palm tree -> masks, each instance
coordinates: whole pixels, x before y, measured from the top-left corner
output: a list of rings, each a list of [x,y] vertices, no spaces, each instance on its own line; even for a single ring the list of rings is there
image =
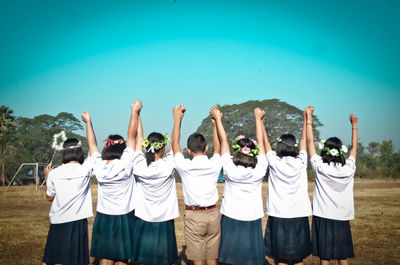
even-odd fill
[[[4,105],[0,106],[0,132],[1,162],[1,179],[3,187],[5,185],[4,158],[6,144],[8,143],[9,137],[7,137],[7,134],[11,132],[15,127],[16,125],[15,118],[13,115],[14,111],[8,107]]]

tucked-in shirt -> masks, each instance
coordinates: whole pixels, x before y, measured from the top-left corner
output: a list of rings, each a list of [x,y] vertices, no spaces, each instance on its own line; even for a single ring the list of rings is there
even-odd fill
[[[79,220],[93,216],[92,205],[92,199],[90,189],[90,178],[96,159],[101,156],[98,152],[91,155],[93,156],[87,158],[82,165],[78,163],[70,163],[64,164],[50,172],[47,179],[47,189],[46,194],[49,196],[54,196],[49,215],[50,219],[50,223],[55,224],[64,223]]]
[[[222,161],[224,173],[226,177],[225,184],[221,207],[221,213],[224,215],[237,220],[246,221],[251,221],[256,220],[264,216],[262,197],[262,182],[266,172],[268,164],[265,155],[261,155],[257,156],[257,163],[255,168],[241,166],[236,165],[233,163],[231,155],[227,153],[222,156]]]
[[[354,203],[353,194],[354,176],[356,168],[355,162],[355,158],[351,156],[347,159],[345,165],[343,166],[339,163],[323,163],[322,158],[316,154],[312,156],[310,161],[316,176],[313,200],[313,215],[325,218],[337,220],[350,220],[354,219]]]
[[[107,160],[103,160],[100,158],[98,162],[96,162],[93,173],[96,177],[98,182],[98,189],[97,212],[110,215],[122,215],[130,212],[135,208],[134,191],[136,183],[132,170],[134,159],[138,156],[139,152],[135,152],[132,148],[127,147],[124,151],[120,159],[115,159],[107,164]]]
[[[267,158],[269,165],[268,195],[267,200],[267,208],[266,212],[268,215],[283,218],[292,218],[310,216],[312,213],[310,200],[308,195],[307,166],[307,155],[306,151],[300,151],[297,157],[288,156],[278,157],[275,151],[269,151],[267,154]]]
[[[165,158],[152,162],[148,166],[144,154],[140,152],[139,157],[134,161],[133,171],[137,178],[136,201],[135,215],[144,220],[150,222],[161,222],[173,219],[179,217],[179,212],[174,173],[175,173],[175,165],[172,151],[168,153]]]
[[[185,159],[182,153],[176,153],[174,157],[177,170],[182,180],[183,195],[185,204],[189,206],[195,206],[206,207],[215,205],[218,200],[217,181],[222,167],[220,154],[215,154],[209,159],[206,155],[195,156],[192,160],[188,159]]]

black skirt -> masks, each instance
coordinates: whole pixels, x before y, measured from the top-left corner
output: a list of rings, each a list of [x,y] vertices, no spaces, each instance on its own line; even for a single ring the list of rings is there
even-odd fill
[[[123,260],[128,260],[131,256],[132,244],[132,238],[133,236],[136,218],[133,211],[123,215],[110,215],[97,212],[93,226],[91,249],[90,255],[100,259]]]
[[[264,242],[266,255],[272,258],[280,260],[300,260],[305,258],[311,254],[312,250],[308,217],[288,218],[282,218],[270,216],[269,215],[265,235]]]
[[[221,236],[219,250],[218,262],[229,264],[240,265],[244,264],[249,265],[262,265],[265,261],[265,256],[263,244],[261,218],[253,221],[241,221],[222,215],[221,220]]]
[[[88,226],[87,219],[83,219],[75,221],[59,224],[50,224],[43,260],[42,261],[47,264],[79,265],[90,264],[89,256],[88,237]]]
[[[312,254],[319,257],[325,260],[338,260],[343,259],[350,258],[354,257],[354,251],[351,232],[350,225],[350,221],[342,221],[313,216],[312,225],[312,241],[313,249]]]
[[[168,265],[172,264],[177,260],[178,256],[176,237],[175,233],[174,220],[170,220],[163,222],[147,222],[137,217],[135,227],[135,231],[132,244],[133,247],[131,260],[140,263],[138,264],[157,265]]]

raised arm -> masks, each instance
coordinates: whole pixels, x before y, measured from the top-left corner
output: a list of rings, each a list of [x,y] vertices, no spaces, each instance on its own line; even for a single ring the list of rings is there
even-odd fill
[[[136,146],[135,151],[142,151],[143,149],[142,145],[144,137],[143,132],[143,128],[140,116],[140,114],[139,112],[138,119],[137,135],[136,138]]]
[[[307,118],[306,123],[306,139],[309,155],[311,158],[315,153],[316,155],[316,151],[314,143],[314,139],[312,121],[312,117],[314,109],[314,107],[312,106],[308,106],[306,109],[306,114]]]
[[[96,140],[94,132],[91,121],[91,118],[89,112],[86,111],[82,113],[81,117],[83,121],[86,125],[86,130],[87,138],[89,149],[89,154],[91,155],[99,151],[98,150],[98,149]]]
[[[264,123],[262,128],[263,134],[263,141],[266,154],[267,153],[272,150],[272,148],[268,140],[268,135],[265,128]]]
[[[131,115],[128,130],[128,137],[127,141],[126,146],[130,148],[135,149],[136,143],[136,137],[138,125],[138,117],[139,113],[142,108],[142,103],[140,100],[136,100],[132,105],[131,103]]]
[[[350,114],[350,121],[352,125],[352,148],[349,155],[355,158],[356,158],[357,154],[358,140],[358,126],[357,128],[358,121],[358,117],[353,114]]]
[[[221,154],[221,146],[219,138],[217,129],[215,120],[211,118],[211,119],[213,126],[213,142],[214,150],[214,154]]]
[[[176,154],[181,152],[181,149],[179,144],[180,136],[180,132],[182,119],[186,110],[185,106],[183,104],[176,106],[173,108],[173,112],[174,124],[171,138],[171,142],[173,153]]]
[[[300,141],[300,145],[299,147],[300,151],[306,151],[307,149],[306,137],[307,133],[307,116],[306,112],[307,108],[303,111],[303,124],[301,137]]]
[[[260,152],[258,153],[261,155],[265,155],[264,138],[264,134],[265,126],[264,128],[263,118],[265,115],[265,111],[264,111],[259,108],[255,108],[254,110],[254,114],[256,123],[256,136]]]
[[[222,123],[222,113],[214,106],[212,106],[210,110],[210,114],[212,118],[215,122],[216,128],[216,130],[221,147],[221,155],[228,153],[229,155],[230,151],[229,146],[227,139],[226,133]]]

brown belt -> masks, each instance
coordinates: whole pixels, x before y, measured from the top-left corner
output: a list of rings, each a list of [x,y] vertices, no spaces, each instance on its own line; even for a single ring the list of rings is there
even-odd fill
[[[201,211],[213,209],[217,206],[215,205],[214,205],[206,207],[192,206],[187,206],[186,204],[186,210],[199,211]]]

